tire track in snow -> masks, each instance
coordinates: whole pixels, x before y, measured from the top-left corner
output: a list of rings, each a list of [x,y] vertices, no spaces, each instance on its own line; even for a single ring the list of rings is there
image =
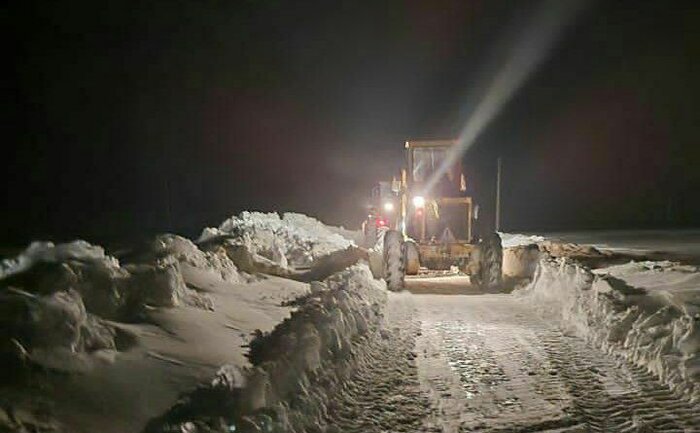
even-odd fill
[[[415,339],[421,326],[415,319],[415,312],[407,295],[397,295],[399,299],[394,298],[387,307],[381,332],[364,347],[356,351],[358,355],[355,373],[328,405],[328,432],[342,433],[439,432],[440,430],[424,429],[423,424],[429,413],[430,403],[419,387],[416,362]]]
[[[597,432],[693,432],[700,431],[700,412],[689,403],[676,396],[650,374],[641,368],[631,366],[624,361],[592,349],[578,338],[565,337],[556,331],[550,331],[543,336],[544,346],[552,361],[559,369],[572,395],[577,418],[588,427],[588,431]],[[612,393],[604,386],[600,372],[616,369],[625,369],[634,386],[624,392]]]
[[[539,319],[530,308],[507,296],[418,296],[391,294],[382,332],[357,352],[356,368],[352,377],[328,404],[328,432],[489,432],[493,433],[528,432],[700,432],[700,418],[696,407],[675,395],[644,370],[589,346],[585,341],[563,332],[554,325]]]
[[[700,416],[696,407],[676,396],[649,374],[587,345],[582,339],[566,335],[552,324],[539,319],[528,307],[507,296],[416,297],[421,314],[423,335],[418,339],[419,369],[423,389],[430,397],[434,409],[427,424],[446,432],[482,431],[487,432],[531,432],[559,429],[570,432],[700,432]]]

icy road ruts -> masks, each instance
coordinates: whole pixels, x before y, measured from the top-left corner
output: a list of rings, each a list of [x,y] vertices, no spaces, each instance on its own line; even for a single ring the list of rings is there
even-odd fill
[[[374,342],[350,384],[338,393],[330,420],[338,432],[581,432],[700,432],[700,410],[692,404],[677,397],[648,373],[592,347],[541,318],[530,308],[509,296],[493,295],[454,296],[391,294],[380,341]]]

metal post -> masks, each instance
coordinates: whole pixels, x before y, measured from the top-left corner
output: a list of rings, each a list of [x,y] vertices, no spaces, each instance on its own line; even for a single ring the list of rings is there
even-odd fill
[[[400,191],[401,207],[400,211],[401,213],[400,224],[399,228],[404,236],[407,236],[408,218],[408,201],[407,178],[407,174],[406,169],[401,169],[401,184]]]
[[[468,209],[467,222],[467,240],[468,242],[472,242],[472,233],[473,211],[473,205],[471,197],[467,197],[467,205]]]
[[[500,204],[501,196],[500,198],[501,182],[502,161],[501,157],[497,157],[497,168],[496,191],[496,199],[495,222],[495,230],[500,232]]]

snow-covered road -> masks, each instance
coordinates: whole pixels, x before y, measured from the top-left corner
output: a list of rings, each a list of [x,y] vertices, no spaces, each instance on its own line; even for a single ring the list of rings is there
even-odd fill
[[[338,431],[389,432],[463,432],[467,431],[510,432],[560,431],[573,432],[681,432],[700,431],[700,412],[689,403],[677,398],[652,376],[641,369],[601,352],[577,337],[566,334],[551,322],[542,320],[533,309],[510,295],[418,295],[391,293],[381,341],[376,342],[360,364],[354,379],[328,408]]]

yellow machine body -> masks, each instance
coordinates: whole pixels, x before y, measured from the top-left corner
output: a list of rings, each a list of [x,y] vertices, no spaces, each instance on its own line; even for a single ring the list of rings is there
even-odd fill
[[[429,177],[434,175],[452,147],[456,145],[457,140],[430,140],[428,141],[405,141],[406,161],[401,173],[400,186],[400,228],[406,238],[413,239],[417,246],[421,267],[438,270],[448,270],[453,266],[458,266],[463,272],[468,272],[475,246],[473,244],[473,199],[466,195],[466,177],[459,162],[442,174],[443,178],[438,188],[428,191],[424,190]],[[414,204],[418,195],[425,204],[419,207]]]

